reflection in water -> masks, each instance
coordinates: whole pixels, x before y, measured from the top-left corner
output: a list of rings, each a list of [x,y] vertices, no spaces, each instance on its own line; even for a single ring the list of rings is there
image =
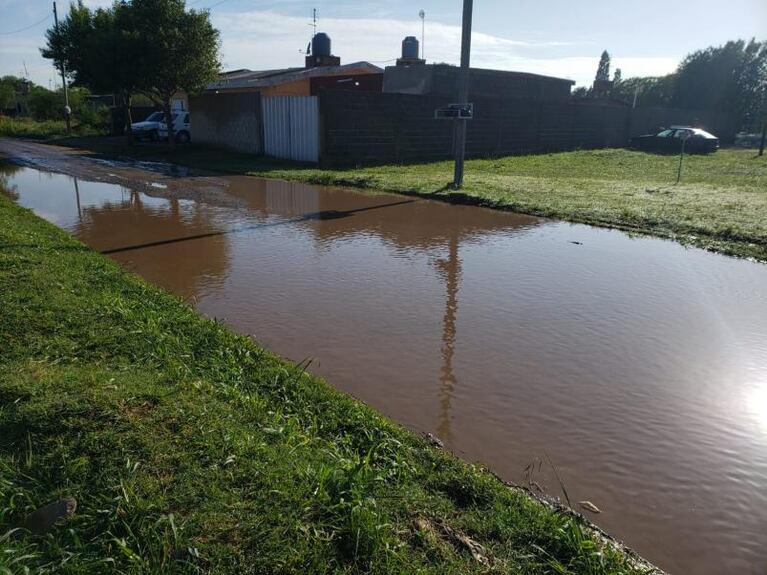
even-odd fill
[[[80,199],[79,186],[78,178],[73,176],[72,181],[73,181],[76,198],[76,203],[78,218],[82,222],[82,212]]]
[[[517,480],[528,461],[549,454],[574,500],[589,499],[602,509],[597,523],[673,573],[759,573],[767,558],[767,395],[767,267],[647,238],[633,239],[620,233],[474,208],[250,178],[178,178],[149,193],[27,170],[3,173],[5,187],[16,190],[17,200],[158,285],[193,301],[202,313],[219,318],[290,359],[317,358],[311,367],[337,386],[417,430],[433,432],[467,458],[483,462],[508,480]],[[538,479],[553,492],[558,489],[553,477]]]
[[[443,319],[443,328],[441,352],[443,363],[441,371],[440,417],[437,429],[439,436],[450,444],[453,440],[450,429],[450,403],[452,399],[456,381],[453,369],[453,358],[455,351],[456,327],[456,317],[458,309],[458,303],[457,298],[460,280],[460,262],[458,254],[458,238],[454,235],[449,241],[447,259],[438,261],[438,265],[446,285],[446,294],[445,309]]]

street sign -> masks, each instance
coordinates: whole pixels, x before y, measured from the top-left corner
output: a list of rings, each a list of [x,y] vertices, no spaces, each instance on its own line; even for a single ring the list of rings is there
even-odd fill
[[[446,107],[435,110],[434,117],[436,119],[452,119],[469,120],[473,118],[473,103],[467,103],[465,104],[450,104]]]

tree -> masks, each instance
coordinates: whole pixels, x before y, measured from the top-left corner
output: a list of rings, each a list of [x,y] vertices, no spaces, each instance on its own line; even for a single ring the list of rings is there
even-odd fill
[[[758,42],[753,39],[748,42],[741,40],[728,42],[722,46],[712,47],[692,53],[683,60],[676,73],[675,91],[672,100],[672,105],[683,108],[711,110],[735,115],[739,129],[755,129],[758,122],[760,99],[760,87],[767,73],[767,43]]]
[[[591,94],[590,88],[585,87],[581,86],[574,89],[572,93],[572,97],[577,98],[586,98],[590,97],[590,92]]]
[[[660,107],[665,107],[670,106],[674,93],[674,87],[675,77],[673,74],[659,77],[637,77],[624,79],[619,82],[614,84],[612,91],[612,98],[620,100],[632,105],[636,96],[638,105],[649,107],[653,106]]]
[[[208,11],[185,10],[184,0],[133,0],[129,6],[136,39],[142,47],[142,57],[147,59],[152,65],[146,72],[140,83],[140,90],[161,106],[165,114],[168,131],[169,146],[173,149],[174,139],[171,105],[172,96],[182,91],[189,93],[201,90],[216,77],[219,67],[218,51],[219,43],[218,31],[211,25]]]
[[[608,52],[605,50],[601,55],[599,64],[595,79],[595,81],[600,82],[602,81],[609,82],[610,78],[610,68],[611,58]]]
[[[130,14],[130,5],[124,2],[118,2],[111,8],[92,11],[83,5],[82,0],[78,0],[77,4],[72,4],[68,14],[60,23],[58,28],[51,28],[46,33],[46,46],[40,50],[45,58],[52,59],[58,68],[63,64],[75,85],[85,86],[95,92],[117,94],[126,110],[126,126],[130,137],[130,104],[148,63],[142,56],[141,47],[132,28]]]
[[[620,68],[616,68],[613,79],[614,86],[615,85],[619,84],[622,80],[622,71]]]
[[[170,146],[174,144],[173,125],[171,118],[171,97],[180,91],[193,92],[201,89],[215,78],[219,67],[218,54],[218,33],[211,25],[207,11],[186,11],[184,0],[125,0],[117,2],[110,8],[91,11],[78,0],[58,27],[46,32],[47,45],[41,50],[44,57],[52,59],[57,66],[64,64],[75,84],[86,86],[94,91],[118,94],[127,110],[126,121],[130,130],[130,106],[132,95],[141,92],[163,108],[168,126]]]
[[[0,114],[2,110],[14,107],[16,94],[16,89],[20,79],[13,76],[5,76],[0,79]]]

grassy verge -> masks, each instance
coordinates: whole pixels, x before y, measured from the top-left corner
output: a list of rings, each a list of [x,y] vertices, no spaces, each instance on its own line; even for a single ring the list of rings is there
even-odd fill
[[[767,260],[767,157],[758,158],[753,150],[722,150],[711,156],[686,156],[682,184],[675,185],[678,157],[614,149],[511,157],[467,162],[465,188],[459,192],[448,191],[445,186],[452,180],[452,163],[445,162],[399,166],[383,166],[338,170],[326,170],[202,147],[180,147],[171,158],[163,147],[139,146],[131,149],[115,139],[79,139],[63,143],[105,153],[168,160],[192,167],[331,185],[351,186],[422,195],[449,201],[474,203],[502,209],[671,238],[686,243],[729,254]]]
[[[66,123],[62,120],[37,121],[30,118],[23,118],[17,119],[0,116],[0,137],[8,137],[31,138],[43,140],[56,139],[60,139],[66,137]],[[84,124],[80,124],[74,121],[72,128],[73,132],[79,136],[87,137],[90,136],[97,136],[103,134],[104,130]]]
[[[0,573],[475,573],[569,573],[610,574],[643,572],[631,556],[600,543],[576,516],[554,512],[518,489],[509,488],[485,471],[455,459],[312,376],[199,315],[181,301],[154,288],[0,194],[0,420]],[[79,507],[68,523],[42,535],[17,528],[32,511],[61,497],[75,497]]]

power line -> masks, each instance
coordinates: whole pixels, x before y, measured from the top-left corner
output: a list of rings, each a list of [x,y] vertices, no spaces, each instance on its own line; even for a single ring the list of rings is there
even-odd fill
[[[4,32],[0,32],[0,35],[8,35],[17,33],[25,31],[35,27],[47,21],[51,18],[51,14],[48,14],[41,20],[22,28],[16,30]]]

